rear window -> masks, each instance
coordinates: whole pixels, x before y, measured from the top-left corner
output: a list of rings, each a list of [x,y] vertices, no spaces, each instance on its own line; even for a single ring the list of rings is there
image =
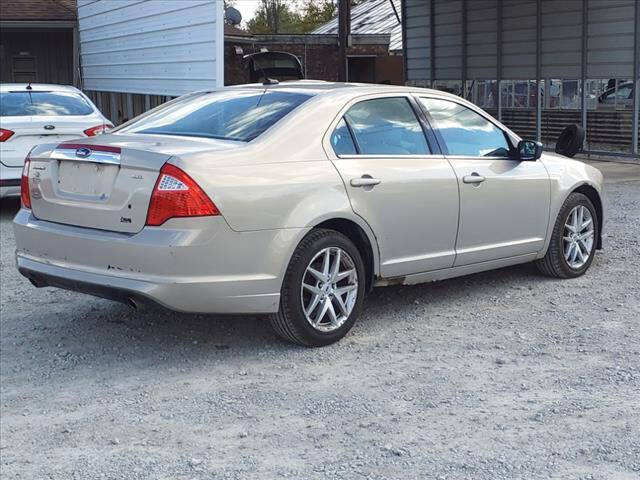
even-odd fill
[[[19,91],[21,92],[6,92],[0,93],[0,116],[57,116],[88,115],[93,113],[93,108],[80,94],[69,92]]]
[[[247,142],[254,139],[312,96],[308,94],[276,91],[240,91],[227,90],[219,92],[191,95],[139,118],[117,130],[121,133],[158,134],[189,136],[241,141]]]

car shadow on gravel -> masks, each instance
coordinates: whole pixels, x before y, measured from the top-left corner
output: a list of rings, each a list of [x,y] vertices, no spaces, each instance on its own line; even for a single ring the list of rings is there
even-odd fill
[[[184,362],[203,365],[232,358],[259,359],[265,355],[278,354],[285,360],[298,359],[312,351],[282,341],[272,331],[266,317],[246,316],[197,315],[158,311],[141,312],[117,303],[64,291],[45,289],[47,293],[42,303],[50,303],[51,308],[46,315],[27,313],[20,323],[33,331],[23,336],[19,331],[23,349],[33,352],[35,362],[45,364],[51,361],[51,350],[67,361],[66,370],[75,363],[100,370],[111,364],[129,362],[171,368]],[[452,308],[463,314],[472,312],[474,301],[513,287],[514,283],[531,285],[538,281],[547,281],[537,275],[531,266],[526,265],[434,283],[413,286],[377,288],[366,299],[363,313],[352,333],[329,349],[345,349],[352,342],[370,341],[374,338],[384,338],[408,317],[413,321],[428,321],[430,312],[445,312]],[[422,309],[422,319],[416,319],[415,308]],[[376,332],[372,338],[368,332]]]
[[[20,278],[26,293],[33,299],[28,309],[19,308],[13,315],[20,323],[11,328],[15,336],[21,337],[22,347],[31,351],[44,362],[48,362],[47,351],[61,351],[69,358],[77,358],[81,361],[101,365],[106,361],[134,360],[141,361],[170,361],[178,356],[191,361],[199,359],[233,357],[238,355],[257,356],[271,352],[294,352],[304,350],[281,340],[271,331],[267,317],[245,316],[197,315],[160,311],[136,311],[124,305],[79,294],[49,288],[37,290],[29,285],[26,279]],[[462,313],[472,311],[475,303],[511,290],[519,289],[524,290],[534,289],[536,283],[553,281],[538,274],[533,265],[522,265],[443,281],[412,286],[397,286],[374,289],[365,301],[364,309],[353,333],[332,348],[343,348],[345,343],[357,339],[358,332],[393,330],[397,325],[388,318],[401,321],[406,316],[415,319],[417,305],[426,319],[430,312],[445,312],[451,307]],[[19,207],[19,202],[12,199],[4,199],[0,213],[5,229]]]

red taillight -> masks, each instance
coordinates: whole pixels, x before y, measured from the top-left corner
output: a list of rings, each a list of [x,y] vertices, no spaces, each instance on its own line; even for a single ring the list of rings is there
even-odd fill
[[[28,156],[25,160],[21,178],[21,202],[23,208],[31,209],[31,204],[29,188],[29,172],[30,160]]]
[[[14,133],[13,131],[6,129],[0,128],[0,142],[4,142],[10,138]]]
[[[95,126],[88,129],[84,130],[85,135],[90,136],[88,137],[94,136],[105,133],[114,126],[110,124],[100,124],[102,125]]]
[[[146,225],[153,226],[161,225],[170,218],[181,217],[212,216],[221,214],[215,205],[194,180],[178,167],[170,164],[164,164],[154,188],[150,202],[147,216]]]

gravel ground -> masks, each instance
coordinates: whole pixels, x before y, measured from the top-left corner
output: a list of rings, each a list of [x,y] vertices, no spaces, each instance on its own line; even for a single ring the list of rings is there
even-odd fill
[[[640,473],[640,166],[601,163],[607,179],[606,249],[598,255],[588,275],[572,281],[555,281],[538,275],[531,266],[521,266],[427,285],[376,289],[367,301],[362,317],[344,341],[323,349],[306,350],[279,341],[262,319],[139,313],[109,301],[53,289],[35,289],[14,270],[14,242],[10,223],[17,204],[7,201],[1,209],[1,472],[4,479],[240,479],[252,478],[445,479],[639,479]]]

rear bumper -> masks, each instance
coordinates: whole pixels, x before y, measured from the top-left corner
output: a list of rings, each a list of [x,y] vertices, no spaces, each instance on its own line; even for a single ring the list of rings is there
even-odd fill
[[[176,311],[195,313],[242,313],[253,314],[277,312],[283,275],[294,248],[305,233],[306,229],[272,230],[240,233],[231,230],[222,217],[207,217],[169,220],[163,227],[147,227],[137,234],[130,235],[62,225],[35,219],[29,210],[21,209],[14,220],[17,269],[37,286],[51,286],[76,291],[140,306],[157,306]]]
[[[18,258],[17,262],[19,272],[28,279],[38,288],[47,287],[55,287],[87,294],[120,302],[137,309],[145,309],[149,308],[160,309],[166,309],[166,306],[159,303],[154,298],[142,293],[148,286],[141,282],[121,282],[117,279],[111,284],[103,283],[105,279],[97,275],[88,274],[71,270],[39,263],[23,258]]]

